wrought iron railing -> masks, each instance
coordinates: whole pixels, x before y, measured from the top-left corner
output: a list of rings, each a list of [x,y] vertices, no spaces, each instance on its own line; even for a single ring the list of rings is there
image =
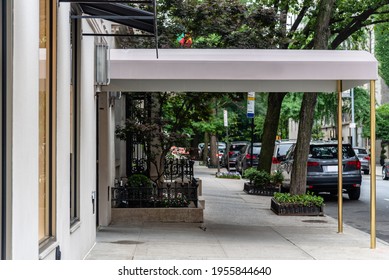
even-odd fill
[[[164,179],[172,182],[177,179],[181,179],[182,183],[186,180],[192,181],[194,174],[194,162],[195,161],[183,158],[181,159],[167,159],[165,160],[164,171]]]
[[[117,184],[112,189],[112,208],[137,208],[160,207],[188,207],[192,201],[196,208],[198,205],[198,182],[193,177],[191,181],[182,182],[163,183],[162,187],[155,184],[151,186],[132,187],[127,184],[122,185]]]

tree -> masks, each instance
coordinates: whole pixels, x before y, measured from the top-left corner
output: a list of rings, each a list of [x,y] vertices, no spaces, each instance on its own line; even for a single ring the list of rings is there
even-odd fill
[[[301,194],[306,192],[306,178],[307,172],[306,161],[308,157],[310,141],[312,132],[313,122],[318,93],[304,93],[300,114],[300,120],[304,120],[299,122],[298,136],[294,156],[294,166],[291,175],[291,181],[290,194]],[[329,25],[333,8],[334,8],[335,0],[321,0],[319,6],[319,13],[317,18],[316,27],[314,38],[314,49],[328,49]]]
[[[380,75],[384,80],[386,84],[389,84],[389,53],[388,49],[389,43],[389,23],[383,23],[385,24],[377,25],[375,28],[375,42],[376,40],[375,48],[375,52],[376,56],[380,63],[379,64],[379,71]]]
[[[289,133],[289,121],[290,119],[296,122],[298,122],[299,114],[300,109],[302,100],[302,93],[288,93],[285,97],[283,101],[281,110],[280,119],[279,129],[281,136],[282,139],[286,139],[288,137]]]
[[[211,95],[207,94],[199,95],[192,93],[184,93],[180,94],[174,93],[150,93],[153,104],[151,114],[144,110],[142,104],[134,107],[132,117],[127,119],[124,125],[117,126],[115,133],[118,138],[125,141],[130,137],[136,136],[137,140],[142,143],[146,143],[148,147],[146,150],[147,159],[154,167],[157,175],[153,179],[158,185],[162,180],[164,169],[165,158],[173,145],[178,145],[186,147],[191,135],[192,127],[192,121],[204,121],[211,118],[212,109],[208,101]]]
[[[334,49],[341,48],[343,43],[347,40],[360,41],[364,34],[364,28],[371,25],[389,21],[388,9],[389,11],[389,3],[385,0],[372,0],[360,1],[356,0],[316,1],[311,0],[295,1],[273,0],[271,3],[279,15],[285,14],[285,10],[289,13],[296,15],[295,21],[291,25],[286,34],[287,39],[284,44],[280,44],[280,48],[309,49],[315,48],[326,49]],[[265,123],[275,123],[274,119],[279,119],[278,110],[273,110],[272,114],[267,114],[265,122],[264,135],[274,136],[276,127],[269,125]],[[306,107],[315,108],[311,105],[316,104],[317,94],[309,94],[302,103],[302,107]],[[313,121],[311,119],[308,123],[304,121],[304,126],[300,128],[301,133],[306,136],[305,140],[310,139],[310,132],[312,128]],[[269,152],[267,155],[261,153],[260,163],[262,167],[270,170],[271,156]],[[278,108],[283,100],[282,94],[277,93],[275,98],[268,98],[273,102],[269,108]],[[274,138],[269,137],[268,141],[262,144],[262,150],[267,150],[271,151],[274,144]],[[301,157],[294,164],[299,165],[299,169],[306,169],[305,163],[307,158]],[[327,25],[322,25],[317,23],[322,21],[321,16],[323,13],[327,13],[329,18]],[[299,149],[305,154],[309,146],[309,142],[304,140]],[[326,12],[321,5],[329,4],[332,7],[337,6],[331,13]],[[303,108],[300,117],[308,118],[314,115]],[[305,181],[304,170],[295,175],[300,177],[301,186]],[[300,184],[293,184],[291,188],[296,193],[306,191],[296,186]],[[318,38],[322,42],[325,35],[328,39],[323,46],[318,47]],[[315,34],[320,31],[322,34]]]
[[[192,48],[275,48],[276,45],[280,44],[283,38],[278,25],[278,16],[273,8],[264,6],[260,3],[245,3],[245,1],[235,0],[215,0],[193,1],[163,0],[162,9],[168,12],[164,13],[169,19],[164,21],[166,24],[162,25],[162,35],[160,39],[161,42],[173,42],[179,33],[190,32],[193,38]],[[216,162],[216,153],[211,152],[211,160],[213,164]],[[169,45],[162,43],[162,46]],[[211,144],[211,148],[216,146]]]
[[[388,123],[389,115],[389,104],[383,104],[376,109],[376,114],[377,138],[382,140],[384,142],[389,142],[389,121]]]

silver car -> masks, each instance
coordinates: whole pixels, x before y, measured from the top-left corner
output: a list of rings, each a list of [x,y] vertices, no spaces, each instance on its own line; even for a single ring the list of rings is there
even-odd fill
[[[370,172],[370,157],[366,149],[361,147],[354,147],[354,150],[359,159],[361,163],[361,169],[364,173],[365,174],[369,174]]]

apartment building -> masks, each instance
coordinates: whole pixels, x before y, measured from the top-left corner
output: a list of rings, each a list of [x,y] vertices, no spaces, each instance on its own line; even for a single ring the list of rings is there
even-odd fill
[[[103,20],[104,16],[111,15],[119,24],[132,25],[131,19],[119,19],[124,7],[108,1],[26,0],[1,0],[1,88],[2,92],[1,105],[1,154],[0,231],[1,235],[0,244],[1,259],[82,259],[94,245],[98,226],[110,224],[110,204],[109,195],[114,175],[114,110],[111,94],[100,91],[100,86],[108,83],[106,73],[108,49],[114,42],[111,36],[111,21]],[[139,28],[145,28],[146,24],[142,24]]]

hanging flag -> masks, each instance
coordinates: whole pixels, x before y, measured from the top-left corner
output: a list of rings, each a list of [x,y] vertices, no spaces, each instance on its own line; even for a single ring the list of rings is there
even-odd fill
[[[184,38],[185,34],[183,33],[181,34],[177,37],[177,42],[180,43],[180,41]]]
[[[185,48],[190,48],[193,42],[192,38],[190,34],[190,33],[187,32],[183,37],[181,37],[183,34],[176,40],[178,40],[180,45]]]

